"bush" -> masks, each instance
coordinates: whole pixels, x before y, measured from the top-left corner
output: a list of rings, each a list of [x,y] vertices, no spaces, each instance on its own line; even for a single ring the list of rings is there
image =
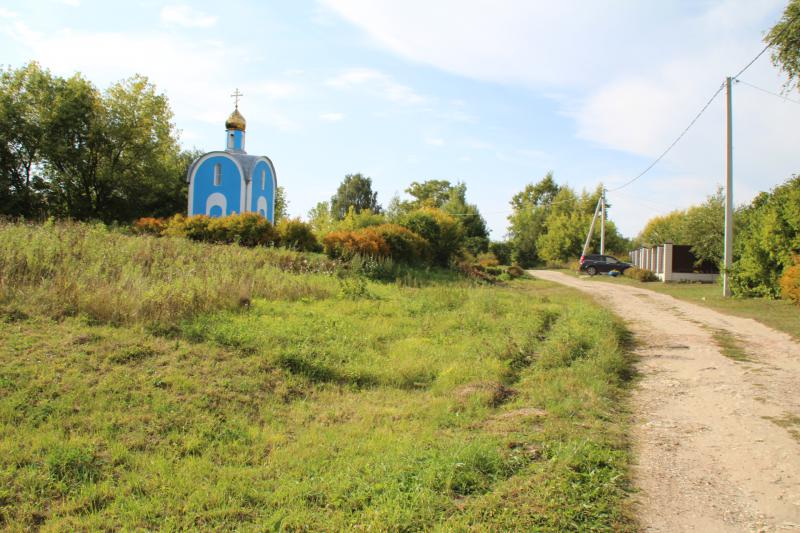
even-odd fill
[[[261,245],[268,246],[275,243],[277,239],[277,234],[271,223],[259,214],[253,213],[245,213],[216,218],[211,218],[205,215],[197,215],[188,217],[178,214],[165,222],[161,235],[180,236],[202,242],[231,244],[236,243],[250,247]]]
[[[344,218],[336,223],[335,228],[340,231],[356,231],[368,227],[377,226],[387,222],[383,214],[375,213],[368,208],[356,213],[354,206],[350,206],[347,213]]]
[[[451,260],[457,256],[462,245],[463,235],[461,225],[451,216],[439,209],[427,207],[408,212],[400,220],[400,224],[422,237],[430,243],[432,260],[437,264],[443,266],[448,266]]]
[[[507,273],[513,278],[521,277],[525,275],[525,271],[521,266],[517,264],[513,264],[507,269]]]
[[[488,237],[478,236],[467,236],[463,238],[463,248],[473,255],[477,255],[488,251],[489,241]]]
[[[132,227],[134,233],[159,236],[163,233],[167,226],[166,220],[162,219],[150,217],[144,217],[135,221]]]
[[[478,263],[485,267],[496,267],[500,265],[500,263],[496,256],[490,252],[480,254],[477,258]]]
[[[478,281],[489,283],[496,283],[496,276],[486,271],[487,269],[481,265],[465,259],[461,259],[454,263],[454,268],[459,272],[468,277]]]
[[[794,264],[785,269],[780,279],[781,294],[782,298],[792,301],[800,306],[800,256],[793,256]]]
[[[630,267],[623,272],[624,275],[633,279],[643,282],[650,282],[659,281],[658,276],[654,273],[648,270],[641,269],[636,267]]]
[[[800,253],[800,176],[796,176],[771,191],[760,193],[749,206],[739,211],[736,216],[737,232],[734,253],[735,261],[731,272],[731,287],[734,295],[776,298],[782,293],[781,274],[794,265],[793,256]]]
[[[276,225],[277,237],[277,242],[280,246],[293,249],[300,251],[309,251],[314,252],[321,251],[321,247],[314,233],[310,224],[301,221],[299,218],[282,220]]]
[[[506,242],[491,242],[489,246],[489,252],[493,254],[498,260],[502,265],[509,265],[511,262],[512,247],[510,243]]]
[[[389,248],[384,238],[372,228],[365,228],[358,231],[337,231],[327,234],[323,239],[324,252],[330,257],[335,258],[350,259],[357,255],[368,257],[387,257],[389,254]]]
[[[430,244],[424,238],[405,227],[395,224],[384,224],[370,228],[384,239],[389,249],[389,254],[394,261],[415,264],[428,261],[430,256]]]

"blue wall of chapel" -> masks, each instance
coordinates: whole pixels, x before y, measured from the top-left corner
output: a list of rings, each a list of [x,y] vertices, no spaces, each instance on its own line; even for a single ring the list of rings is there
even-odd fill
[[[270,222],[274,222],[274,206],[273,202],[275,193],[274,188],[274,177],[271,171],[270,165],[263,161],[259,161],[255,167],[252,176],[251,202],[250,209],[252,211],[258,213],[259,209],[258,205],[260,196],[266,200],[267,213],[260,213],[265,216]],[[264,186],[262,189],[262,170],[265,173]]]
[[[242,177],[236,164],[229,158],[220,155],[206,159],[197,169],[194,177],[193,214],[206,214],[206,201],[212,193],[221,193],[227,198],[227,209],[225,213],[220,213],[218,209],[212,211],[211,216],[222,216],[240,212],[241,201]],[[221,176],[221,182],[219,186],[214,186],[214,168],[216,164],[220,164]]]
[[[227,139],[226,142],[226,149],[244,150],[244,132],[237,130],[227,130],[228,139],[233,135],[233,141],[232,145]]]

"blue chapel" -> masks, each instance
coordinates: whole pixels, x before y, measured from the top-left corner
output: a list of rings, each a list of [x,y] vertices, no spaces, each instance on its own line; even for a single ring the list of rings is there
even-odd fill
[[[274,206],[277,183],[274,167],[269,157],[249,155],[245,152],[245,140],[246,120],[238,109],[238,90],[236,107],[225,123],[226,133],[226,150],[207,153],[196,159],[188,168],[187,179],[189,185],[188,198],[188,215],[205,215],[217,217],[246,212],[257,212],[274,224]]]

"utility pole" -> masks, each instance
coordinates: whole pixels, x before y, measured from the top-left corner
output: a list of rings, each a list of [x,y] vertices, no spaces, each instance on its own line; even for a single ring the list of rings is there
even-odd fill
[[[600,250],[600,254],[603,255],[605,254],[605,225],[606,213],[605,192],[605,188],[603,188],[602,193],[600,200],[601,204],[601,227]]]
[[[731,292],[729,275],[732,265],[733,241],[733,200],[732,196],[733,182],[733,148],[732,111],[732,78],[728,76],[726,80],[727,106],[727,147],[726,178],[725,211],[724,259],[723,282],[723,297],[731,297]]]
[[[580,263],[582,264],[588,251],[588,250],[598,214],[600,210],[602,198],[600,199],[597,204],[585,243],[584,245],[582,254],[580,259]]]

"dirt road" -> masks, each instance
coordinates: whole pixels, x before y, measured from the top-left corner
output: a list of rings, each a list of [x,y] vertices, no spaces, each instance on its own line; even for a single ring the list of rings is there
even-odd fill
[[[535,277],[567,285],[594,295],[596,300],[624,318],[637,339],[638,371],[642,374],[633,396],[634,481],[638,489],[636,504],[644,532],[800,531],[800,345],[787,336],[752,320],[730,316],[665,295],[618,283],[590,281],[551,271],[530,271]],[[748,361],[738,361],[724,356],[712,337],[716,329],[734,334],[748,355]]]

